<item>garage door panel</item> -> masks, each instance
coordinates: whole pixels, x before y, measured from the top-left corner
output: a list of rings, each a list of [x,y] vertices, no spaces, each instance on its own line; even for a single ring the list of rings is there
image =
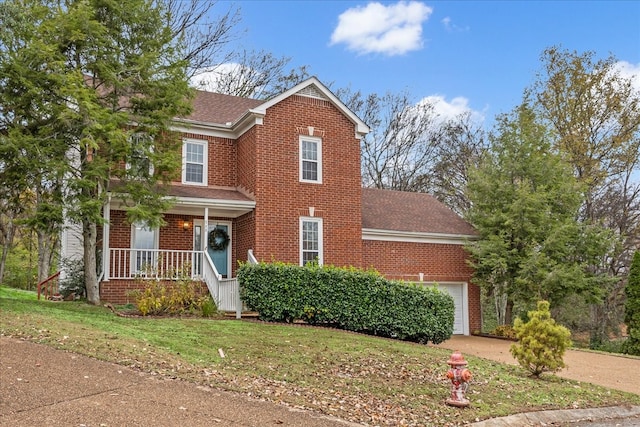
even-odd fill
[[[437,286],[450,295],[451,295],[454,301],[454,334],[464,334],[464,303],[463,284],[442,284]]]

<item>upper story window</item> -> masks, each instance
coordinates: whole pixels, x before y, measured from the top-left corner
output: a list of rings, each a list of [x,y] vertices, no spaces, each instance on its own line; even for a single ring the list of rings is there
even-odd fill
[[[146,133],[142,132],[132,133],[129,139],[130,145],[130,152],[126,166],[129,175],[134,178],[148,178],[152,176],[154,171],[153,163],[150,157],[153,152],[153,138]]]
[[[300,264],[304,266],[305,265],[312,262],[316,262],[321,266],[323,263],[323,236],[322,218],[316,218],[302,217],[300,220]]]
[[[206,185],[207,183],[207,161],[208,157],[207,150],[208,145],[207,141],[186,139],[183,144],[183,154],[182,183]]]
[[[299,149],[300,155],[300,182],[322,183],[322,140],[318,138],[306,136],[301,136]]]

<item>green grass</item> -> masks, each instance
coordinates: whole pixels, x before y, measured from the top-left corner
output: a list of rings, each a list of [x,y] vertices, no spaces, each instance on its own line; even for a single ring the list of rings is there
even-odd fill
[[[35,294],[0,286],[0,333],[88,355],[146,371],[252,395],[256,397],[310,409],[357,422],[381,425],[458,425],[481,419],[535,410],[606,406],[625,404],[640,404],[640,396],[563,379],[550,375],[535,381],[517,367],[465,355],[474,376],[468,395],[472,406],[462,410],[444,405],[451,384],[444,376],[448,368],[449,350],[324,328],[221,319],[120,317],[103,307],[90,306],[82,302],[60,302],[36,301]]]

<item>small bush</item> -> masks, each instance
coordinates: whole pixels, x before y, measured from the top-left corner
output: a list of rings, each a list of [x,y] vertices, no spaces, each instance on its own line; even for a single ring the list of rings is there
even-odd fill
[[[490,334],[499,337],[507,338],[512,339],[516,339],[516,333],[514,329],[511,325],[501,325],[499,326],[498,326],[490,332]]]
[[[212,317],[218,314],[218,309],[216,304],[213,299],[210,297],[203,301],[200,308],[201,308],[202,317]]]
[[[209,295],[203,295],[200,291],[200,283],[195,281],[183,279],[171,284],[166,284],[154,281],[145,281],[143,290],[135,290],[128,293],[128,296],[133,297],[137,308],[142,315],[175,315],[200,313],[205,317],[210,317],[217,313],[217,308],[215,303]]]
[[[60,263],[60,269],[64,271],[65,278],[60,281],[59,285],[61,294],[65,297],[74,294],[80,297],[86,295],[86,289],[84,275],[84,265],[83,260],[62,259]]]
[[[549,301],[538,301],[537,310],[528,312],[529,321],[525,323],[519,317],[515,321],[514,329],[519,343],[511,345],[510,351],[522,367],[528,370],[533,376],[538,377],[544,372],[555,372],[565,367],[563,356],[567,348],[571,345],[570,332],[566,327],[557,324],[551,317],[549,309]]]

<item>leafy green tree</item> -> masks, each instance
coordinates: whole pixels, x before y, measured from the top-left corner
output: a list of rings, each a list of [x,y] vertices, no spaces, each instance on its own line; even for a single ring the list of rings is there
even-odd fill
[[[0,165],[0,191],[4,200],[3,207],[14,220],[8,223],[7,231],[22,226],[35,231],[38,238],[38,281],[48,277],[62,218],[62,183],[63,171],[59,167],[59,163],[65,156],[65,149],[59,134],[52,132],[57,116],[65,107],[51,101],[52,92],[48,89],[54,85],[59,76],[47,73],[33,62],[36,54],[45,63],[52,63],[54,59],[42,40],[38,38],[37,25],[48,13],[48,8],[32,6],[29,15],[25,14],[20,2],[3,2],[0,6],[0,22],[4,28],[12,30],[0,33],[0,93],[2,101],[0,107],[0,156],[3,160]],[[26,40],[33,40],[32,44],[28,46]],[[5,243],[11,243],[11,239],[7,239]]]
[[[609,332],[617,330],[622,317],[625,279],[640,233],[640,92],[629,77],[623,75],[614,56],[598,59],[593,51],[580,53],[553,46],[544,51],[541,58],[543,64],[535,82],[527,91],[526,96],[542,119],[553,132],[553,144],[565,157],[571,166],[575,176],[583,186],[585,197],[579,213],[580,220],[603,225],[613,232],[618,241],[613,252],[592,265],[591,269],[607,273],[612,279],[603,285],[604,301],[591,307],[592,339],[605,340]]]
[[[17,152],[44,151],[50,154],[43,157],[41,180],[49,185],[64,176],[65,215],[82,226],[84,241],[84,269],[88,302],[99,303],[99,294],[95,257],[97,225],[102,223],[102,209],[109,195],[122,200],[130,220],[144,220],[153,225],[161,223],[161,213],[171,204],[161,189],[179,169],[179,137],[168,130],[171,118],[189,113],[191,91],[188,86],[187,63],[183,58],[181,39],[175,40],[163,2],[136,0],[126,2],[78,1],[11,0],[4,3],[1,67],[3,77],[0,84],[2,99],[16,99],[2,114],[6,124],[6,138],[17,146]],[[38,171],[32,166],[27,172]]]
[[[537,310],[528,312],[529,321],[523,322],[520,318],[516,318],[514,329],[519,343],[511,345],[510,352],[523,368],[527,369],[533,376],[538,377],[545,372],[555,372],[565,367],[563,357],[567,348],[571,346],[570,331],[563,326],[556,324],[549,311],[549,302],[540,300],[537,304]]]
[[[535,113],[526,104],[519,107],[511,114],[499,117],[496,134],[490,136],[491,147],[478,167],[471,170],[469,177],[468,194],[471,206],[465,217],[479,230],[479,239],[467,245],[475,271],[474,280],[494,299],[499,324],[511,324],[514,306],[528,307],[538,300],[560,301],[569,294],[580,293],[595,298],[599,297],[598,277],[591,274],[586,268],[594,257],[606,253],[608,241],[604,232],[597,227],[586,226],[575,220],[582,201],[580,188],[567,165],[551,148],[550,135],[546,127],[538,123]]]
[[[628,337],[623,346],[623,351],[628,354],[640,355],[640,251],[635,251],[634,256],[629,273],[625,290],[626,297],[625,308],[625,316],[624,320],[627,326]]]

